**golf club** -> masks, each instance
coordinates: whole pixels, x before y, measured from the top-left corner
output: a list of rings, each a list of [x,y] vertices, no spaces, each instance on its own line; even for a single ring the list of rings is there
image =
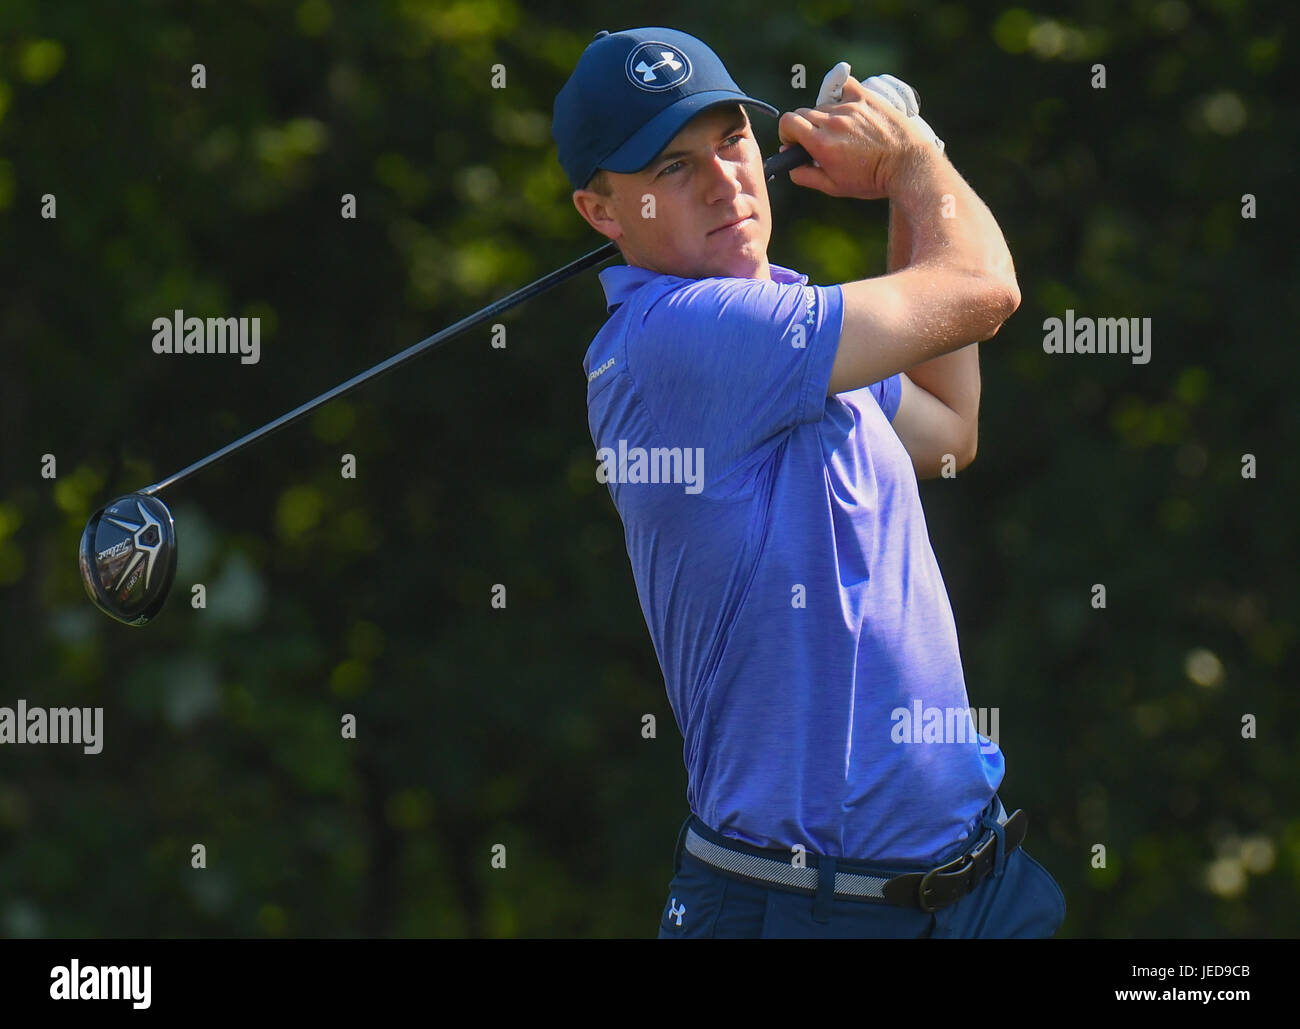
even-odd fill
[[[98,609],[126,625],[144,626],[160,613],[176,574],[177,540],[173,516],[157,494],[297,420],[325,404],[398,367],[455,336],[494,317],[619,254],[612,241],[402,351],[168,477],[131,494],[120,496],[92,514],[84,530],[79,545],[79,569],[87,594]],[[764,173],[768,180],[811,159],[805,150],[795,144],[764,162]]]

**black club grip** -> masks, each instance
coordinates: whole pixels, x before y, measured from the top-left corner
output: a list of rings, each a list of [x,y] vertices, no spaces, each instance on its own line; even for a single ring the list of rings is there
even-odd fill
[[[764,166],[765,175],[769,181],[779,174],[786,172],[795,167],[811,162],[811,157],[803,147],[797,144],[793,144],[785,150],[779,152],[765,161]]]

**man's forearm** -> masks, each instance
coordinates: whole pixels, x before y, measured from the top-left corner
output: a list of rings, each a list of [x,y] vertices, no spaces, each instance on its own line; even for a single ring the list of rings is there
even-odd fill
[[[965,347],[915,365],[904,372],[915,384],[933,395],[969,423],[973,434],[976,430],[981,388],[978,355],[978,343],[974,342]],[[889,207],[888,272],[894,272],[909,264],[913,255],[913,237],[906,215],[896,202],[891,201]]]

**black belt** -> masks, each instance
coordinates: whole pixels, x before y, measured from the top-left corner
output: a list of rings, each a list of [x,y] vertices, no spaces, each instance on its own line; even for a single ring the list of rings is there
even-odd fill
[[[975,888],[993,870],[997,855],[997,833],[986,827],[987,838],[970,850],[946,864],[926,871],[895,875],[863,866],[861,862],[836,859],[834,895],[845,899],[883,903],[933,912],[958,900]],[[692,827],[685,831],[684,848],[697,859],[732,877],[812,895],[819,894],[818,854],[805,855],[811,865],[797,868],[790,859],[765,856],[784,852],[754,848],[709,830],[708,839]],[[1020,808],[1008,817],[999,799],[999,822],[1002,826],[1006,856],[1021,846],[1027,830],[1028,816]]]

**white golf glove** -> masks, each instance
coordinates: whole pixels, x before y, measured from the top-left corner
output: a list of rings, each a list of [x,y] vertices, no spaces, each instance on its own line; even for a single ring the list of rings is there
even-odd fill
[[[944,151],[944,144],[919,114],[919,102],[915,90],[909,85],[894,76],[886,74],[871,77],[863,81],[864,88],[874,92],[891,103],[908,117],[914,119],[925,137],[933,141],[940,151]],[[817,100],[818,106],[828,103],[838,103],[842,97],[842,89],[851,71],[848,62],[839,62],[825,76]]]

